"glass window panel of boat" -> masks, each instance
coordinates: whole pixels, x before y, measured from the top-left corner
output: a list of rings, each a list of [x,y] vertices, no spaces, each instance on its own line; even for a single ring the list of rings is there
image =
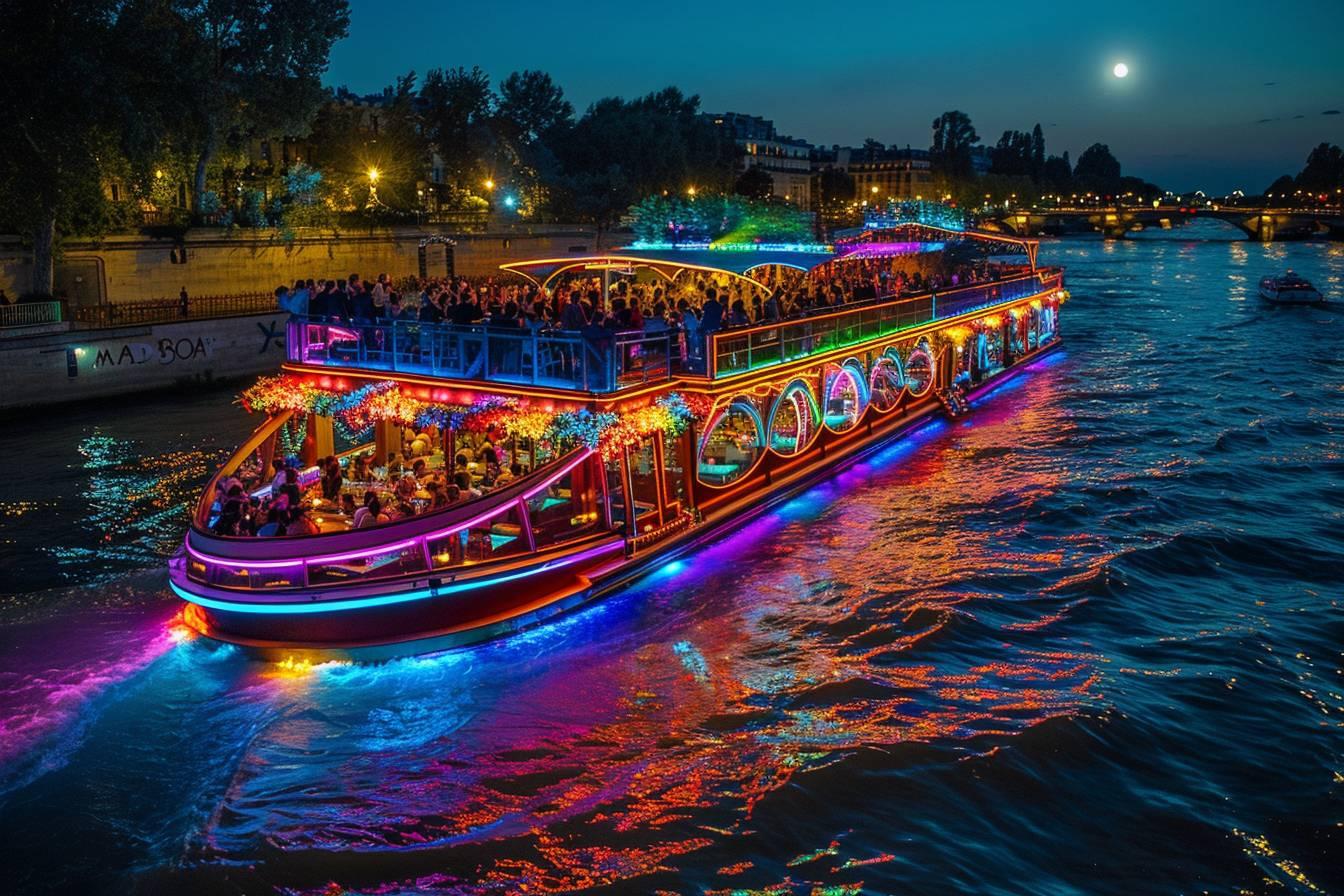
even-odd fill
[[[607,480],[607,491],[613,528],[619,531],[626,531],[625,484],[620,460],[612,460],[604,463],[604,467]]]
[[[682,509],[686,509],[686,480],[683,459],[685,455],[684,442],[690,438],[688,431],[679,436],[663,433],[665,492],[668,502],[679,502]]]
[[[528,513],[537,547],[541,548],[589,533],[597,527],[602,516],[599,509],[600,490],[597,478],[600,469],[597,457],[591,457],[570,471],[552,482],[544,489],[528,499]]]
[[[863,376],[854,363],[848,362],[842,365],[828,365],[824,376],[823,409],[823,419],[826,426],[836,432],[843,432],[852,428],[858,423],[867,407],[868,397]]]
[[[904,379],[898,356],[892,351],[888,351],[877,358],[873,365],[870,381],[871,403],[876,410],[885,412],[896,406],[904,386]]]
[[[347,582],[392,577],[425,571],[425,560],[420,544],[417,542],[388,550],[358,556],[312,561],[308,565],[308,580],[310,585],[337,584]]]
[[[741,478],[753,468],[763,452],[764,439],[763,424],[756,409],[744,399],[732,401],[726,410],[720,413],[701,442],[698,460],[698,478],[707,485],[723,486]]]
[[[808,385],[802,381],[795,381],[786,387],[777,400],[772,413],[769,436],[771,449],[784,456],[792,456],[805,449],[811,442],[821,424],[819,409]]]
[[[514,502],[481,523],[428,541],[433,568],[438,569],[467,565],[519,555],[528,551],[519,504]]]
[[[932,356],[927,347],[927,343],[921,343],[919,347],[913,350],[905,365],[906,385],[913,397],[920,397],[927,393],[933,384],[933,363]]]
[[[1027,322],[1025,314],[1019,309],[1013,309],[1010,330],[1012,341],[1012,349],[1015,355],[1025,352],[1025,338]]]
[[[1036,349],[1039,343],[1040,313],[1038,309],[1034,307],[1029,307],[1028,315],[1027,338],[1027,343],[1028,349]]]
[[[656,464],[654,440],[650,437],[642,440],[638,447],[631,449],[629,456],[629,462],[632,494],[636,518],[642,517],[647,513],[656,512],[659,504],[658,495],[658,477],[661,473]]]

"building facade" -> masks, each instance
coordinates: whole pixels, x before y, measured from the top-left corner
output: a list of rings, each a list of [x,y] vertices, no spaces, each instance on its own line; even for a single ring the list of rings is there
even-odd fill
[[[707,113],[703,117],[719,129],[723,140],[732,142],[739,150],[739,172],[755,168],[769,175],[772,183],[771,194],[804,209],[812,208],[812,191],[813,171],[811,159],[813,148],[807,141],[778,134],[772,121],[761,117],[732,112],[716,114]]]

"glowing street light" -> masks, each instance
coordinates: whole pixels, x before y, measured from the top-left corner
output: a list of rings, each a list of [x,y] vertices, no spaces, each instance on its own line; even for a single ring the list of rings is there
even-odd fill
[[[367,170],[367,176],[371,184],[377,184],[380,178],[380,171],[375,165]]]
[[[486,190],[493,190],[495,187],[495,183],[493,179],[487,178],[484,182],[484,186]]]
[[[694,198],[697,194],[697,189],[694,185],[687,187],[687,195]]]

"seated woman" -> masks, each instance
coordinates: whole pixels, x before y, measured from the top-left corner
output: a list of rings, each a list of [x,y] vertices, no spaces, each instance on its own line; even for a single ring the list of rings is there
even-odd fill
[[[465,499],[476,498],[481,497],[482,492],[472,486],[470,474],[464,471],[457,473],[454,477],[454,484],[465,497]]]
[[[354,528],[366,528],[390,522],[390,516],[383,511],[381,503],[376,495],[367,501],[367,505],[355,513]],[[370,491],[368,495],[374,495]]]

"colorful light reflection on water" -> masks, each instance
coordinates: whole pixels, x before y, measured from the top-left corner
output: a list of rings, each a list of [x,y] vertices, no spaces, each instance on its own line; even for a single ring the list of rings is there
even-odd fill
[[[1292,319],[1249,306],[1235,285],[1254,262],[1246,247],[1060,244],[1075,297],[1065,314],[1068,349],[1002,388],[968,420],[932,424],[689,558],[672,561],[617,597],[515,638],[465,651],[374,665],[255,662],[232,649],[182,637],[155,569],[88,588],[11,597],[2,612],[0,854],[21,888],[216,892],[557,893],[611,886],[618,892],[1128,892],[1339,887],[1341,771],[1338,599],[1341,409],[1339,314]],[[1344,260],[1335,249],[1254,247],[1258,263],[1292,252],[1296,268],[1343,288]],[[1297,352],[1259,350],[1268,332]]]

